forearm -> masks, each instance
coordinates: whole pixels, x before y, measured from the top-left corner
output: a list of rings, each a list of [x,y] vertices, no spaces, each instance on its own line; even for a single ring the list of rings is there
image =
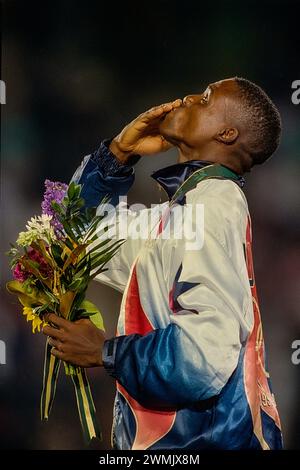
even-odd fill
[[[205,359],[197,348],[177,325],[171,323],[166,329],[158,329],[144,336],[136,335],[136,334],[114,338],[105,342],[102,358],[103,364],[109,375],[117,379],[130,395],[144,406],[157,408],[175,408],[195,404],[219,394],[221,386],[213,371],[208,374]]]
[[[136,155],[135,155],[128,151],[124,151],[121,147],[116,138],[112,139],[109,145],[109,149],[110,151],[116,158],[121,165],[127,165],[132,166],[135,162]]]
[[[71,180],[82,185],[82,197],[85,199],[86,207],[94,207],[98,206],[102,199],[107,195],[110,199],[110,203],[114,205],[118,204],[119,197],[127,194],[134,181],[134,174],[133,165],[141,158],[137,155],[131,156],[129,160],[127,158],[127,164],[120,161],[112,152],[109,147],[111,141],[103,141],[98,150],[85,158],[74,174]]]

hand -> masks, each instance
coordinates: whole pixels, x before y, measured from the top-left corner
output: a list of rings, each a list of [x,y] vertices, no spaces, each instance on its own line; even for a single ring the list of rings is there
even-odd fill
[[[179,107],[182,102],[181,98],[177,100],[151,108],[151,109],[141,114],[124,128],[119,135],[114,138],[110,145],[110,149],[121,162],[126,163],[127,159],[133,154],[145,155],[154,154],[165,151],[173,146],[163,138],[159,133],[159,123],[164,116],[173,109]]]
[[[43,329],[43,333],[50,337],[49,345],[53,346],[51,353],[58,358],[71,364],[83,367],[87,367],[102,366],[102,351],[105,339],[103,331],[99,329],[88,319],[83,319],[73,322],[64,319],[52,313],[45,315],[45,320],[56,327],[46,325]]]

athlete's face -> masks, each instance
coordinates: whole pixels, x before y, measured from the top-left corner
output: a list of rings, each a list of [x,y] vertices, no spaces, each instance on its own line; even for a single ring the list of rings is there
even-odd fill
[[[211,140],[224,128],[232,125],[230,118],[230,108],[237,105],[237,100],[238,86],[234,78],[220,81],[209,85],[202,94],[189,95],[184,98],[181,106],[168,113],[162,121],[160,125],[160,134],[174,144],[183,143],[189,147],[197,149]]]

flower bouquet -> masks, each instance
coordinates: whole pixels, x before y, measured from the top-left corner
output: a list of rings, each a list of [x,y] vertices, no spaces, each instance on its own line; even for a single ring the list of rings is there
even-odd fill
[[[101,315],[97,307],[85,298],[90,280],[105,270],[105,265],[114,256],[123,240],[113,241],[105,236],[106,228],[104,224],[99,225],[104,216],[96,214],[96,208],[85,208],[85,203],[81,195],[81,186],[73,182],[68,186],[62,183],[45,180],[46,189],[42,206],[42,215],[32,218],[26,225],[27,230],[20,233],[16,242],[16,246],[12,244],[9,252],[14,280],[7,283],[8,291],[17,295],[27,320],[32,322],[32,332],[39,331],[46,324],[44,313],[52,312],[70,321],[88,318],[100,329],[104,329]],[[74,384],[79,414],[84,436],[87,442],[94,437],[102,438],[96,418],[95,409],[85,369],[64,362],[65,373],[71,377]],[[41,399],[41,419],[48,419],[54,398],[61,360],[51,355],[51,346],[47,339],[45,353],[43,383]]]

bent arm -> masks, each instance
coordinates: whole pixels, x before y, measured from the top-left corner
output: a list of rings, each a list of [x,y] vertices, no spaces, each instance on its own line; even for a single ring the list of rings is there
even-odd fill
[[[126,164],[121,163],[110,150],[109,145],[110,141],[107,140],[102,142],[98,150],[92,154],[85,157],[71,179],[82,186],[82,197],[84,198],[86,207],[97,207],[100,209],[103,198],[108,197],[110,206],[118,206],[121,197],[126,195],[134,181],[134,172],[133,165],[139,160],[140,156],[134,154],[128,159]],[[108,285],[122,292],[127,282],[132,262],[133,262],[139,248],[138,243],[127,240],[120,248],[113,258],[105,265],[106,271],[98,275],[95,280]],[[118,216],[118,224],[121,218],[126,218],[128,214],[127,204],[121,203],[122,208],[117,212]],[[109,224],[109,216],[103,220],[103,224]]]
[[[140,158],[138,155],[132,156],[130,161],[125,164],[121,163],[109,149],[110,140],[107,140],[102,142],[98,150],[84,158],[81,164],[75,172],[71,180],[82,185],[82,197],[85,199],[86,207],[97,207],[105,196],[109,196],[111,204],[117,205],[119,201],[119,197],[127,194],[134,181],[134,171],[133,166]]]

